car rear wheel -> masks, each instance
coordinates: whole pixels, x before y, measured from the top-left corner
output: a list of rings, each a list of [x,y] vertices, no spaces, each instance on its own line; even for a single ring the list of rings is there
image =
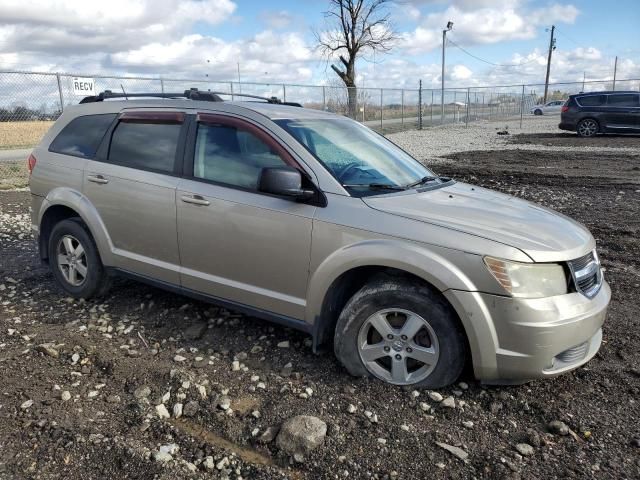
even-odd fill
[[[599,126],[596,120],[588,118],[590,119],[585,119],[580,121],[577,126],[576,130],[578,135],[582,137],[592,137],[596,135],[599,131]]]
[[[466,360],[466,341],[456,315],[443,297],[427,286],[391,277],[383,277],[365,286],[352,297],[343,310],[337,323],[334,342],[336,356],[353,376],[371,376],[395,385],[411,385],[432,388],[439,388],[453,383],[463,370]]]
[[[80,219],[68,219],[60,222],[54,226],[49,239],[48,251],[50,268],[58,284],[70,295],[76,298],[89,298],[103,295],[108,289],[110,282],[100,259],[96,245],[89,231]]]

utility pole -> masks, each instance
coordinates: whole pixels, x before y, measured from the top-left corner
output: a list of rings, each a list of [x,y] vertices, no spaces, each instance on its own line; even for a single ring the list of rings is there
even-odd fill
[[[616,56],[615,59],[614,64],[613,83],[612,89],[615,91],[616,80],[617,68],[617,64],[618,56]]]
[[[446,33],[452,29],[453,25],[453,21],[448,21],[446,28],[443,30],[442,47],[442,62],[441,85],[441,123],[444,123],[444,100],[445,78],[445,55],[446,37]]]
[[[548,58],[546,74],[545,87],[544,93],[543,104],[546,104],[547,100],[548,89],[550,70],[552,55],[553,50],[555,50],[555,39],[554,37],[555,25],[552,25],[551,30],[550,41],[549,45]]]

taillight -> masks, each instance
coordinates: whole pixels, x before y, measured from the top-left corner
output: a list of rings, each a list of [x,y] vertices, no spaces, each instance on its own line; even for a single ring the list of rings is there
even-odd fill
[[[37,159],[36,161],[36,157],[32,154],[30,154],[28,158],[27,164],[29,173],[31,175],[36,165]]]
[[[567,105],[563,105],[561,109],[561,112],[567,112],[569,110],[569,106]]]

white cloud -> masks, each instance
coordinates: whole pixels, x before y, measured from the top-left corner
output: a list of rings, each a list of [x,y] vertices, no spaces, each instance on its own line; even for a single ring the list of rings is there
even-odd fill
[[[294,16],[284,9],[280,11],[266,11],[261,13],[260,16],[261,20],[266,24],[268,28],[273,29],[283,29],[291,25],[294,20]]]

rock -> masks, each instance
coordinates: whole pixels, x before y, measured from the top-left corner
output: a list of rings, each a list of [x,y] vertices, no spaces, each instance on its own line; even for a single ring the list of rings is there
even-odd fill
[[[34,401],[30,399],[21,404],[20,407],[22,410],[26,410],[30,408],[33,405]]]
[[[183,412],[183,404],[181,403],[175,403],[173,407],[173,414],[174,418],[179,418],[182,416]]]
[[[466,463],[468,463],[468,453],[458,447],[439,442],[435,442],[439,447],[445,449],[453,455],[461,460]]]
[[[443,396],[440,393],[431,391],[431,392],[428,393],[429,398],[433,401],[436,402],[440,402],[443,400]]]
[[[411,393],[411,397],[414,398],[414,399],[419,397],[420,396],[420,392],[416,391],[418,390],[413,390]]]
[[[203,337],[207,330],[208,324],[204,322],[200,322],[202,323],[197,323],[192,325],[186,329],[183,333],[184,338],[191,341],[199,339]]]
[[[108,403],[115,404],[120,403],[121,399],[119,395],[109,395],[106,400]]]
[[[80,359],[80,355],[78,353],[74,353],[71,358],[72,362],[72,364],[76,364]]]
[[[134,392],[134,397],[137,399],[141,399],[146,398],[151,394],[151,390],[148,386],[144,385],[145,386],[138,387]]]
[[[558,435],[564,436],[568,435],[570,430],[568,426],[563,422],[562,421],[554,420],[548,424],[548,428],[551,433]]]
[[[232,363],[232,371],[239,371],[240,369],[240,362],[236,360],[235,359]]]
[[[171,454],[164,452],[157,451],[159,452],[154,452],[153,455],[154,460],[160,463],[166,463],[172,460],[173,458]]]
[[[231,400],[228,396],[224,395],[219,398],[218,401],[217,405],[219,409],[225,410],[225,411],[229,409],[231,405]]]
[[[637,438],[633,438],[630,443],[632,447],[640,448],[640,437],[635,437]]]
[[[349,404],[347,408],[347,412],[351,414],[353,414],[357,411],[357,407],[355,405],[351,404]]]
[[[225,467],[229,465],[229,461],[228,457],[224,456],[216,465],[216,469],[220,471],[224,469]]]
[[[278,433],[279,429],[275,426],[270,426],[266,428],[266,430],[258,437],[258,441],[262,443],[269,443],[273,441]]]
[[[469,385],[467,383],[463,382],[459,382],[458,386],[463,390],[467,390],[469,387]]]
[[[215,465],[214,460],[212,456],[206,456],[203,462],[204,469],[208,471],[212,471],[215,467]]]
[[[474,422],[470,421],[463,421],[462,424],[465,428],[472,429],[474,426]]]
[[[445,398],[441,403],[442,406],[448,408],[455,408],[455,400],[453,396],[448,396],[450,397]]]
[[[377,442],[382,445],[386,445],[387,441],[385,438],[377,438]]]
[[[36,347],[36,351],[43,353],[49,356],[54,358],[58,358],[59,356],[59,352],[53,346],[53,344],[47,343],[43,344],[41,344]]]
[[[99,391],[95,390],[88,392],[87,397],[88,398],[90,399],[95,398],[99,395]]]
[[[527,443],[533,446],[534,447],[538,447],[542,446],[542,440],[539,433],[535,430],[529,427],[526,431]]]
[[[60,397],[63,402],[69,401],[71,398],[71,394],[70,392],[65,390],[61,392]]]
[[[176,362],[184,362],[186,359],[187,358],[178,354],[174,356],[173,360]]]
[[[533,455],[535,451],[533,447],[531,445],[524,443],[517,443],[515,447],[516,449],[521,455],[526,456]]]
[[[419,405],[420,409],[425,412],[427,412],[431,410],[431,406],[427,403],[425,402],[421,402]]]
[[[324,442],[327,430],[327,426],[325,422],[316,417],[304,415],[300,415],[291,418],[284,422],[277,436],[276,441],[279,448],[292,456],[296,454],[303,455],[312,451],[321,446]]]
[[[200,406],[198,402],[198,401],[193,400],[188,402],[184,405],[183,411],[183,415],[186,417],[193,417],[198,413]]]
[[[404,424],[400,426],[401,430],[408,432],[410,429],[411,428],[407,425]]]
[[[167,409],[164,404],[160,404],[155,407],[155,409],[157,414],[161,419],[170,418],[170,415]]]
[[[282,341],[277,344],[277,347],[280,348],[290,348],[290,343],[287,339],[287,341]]]

